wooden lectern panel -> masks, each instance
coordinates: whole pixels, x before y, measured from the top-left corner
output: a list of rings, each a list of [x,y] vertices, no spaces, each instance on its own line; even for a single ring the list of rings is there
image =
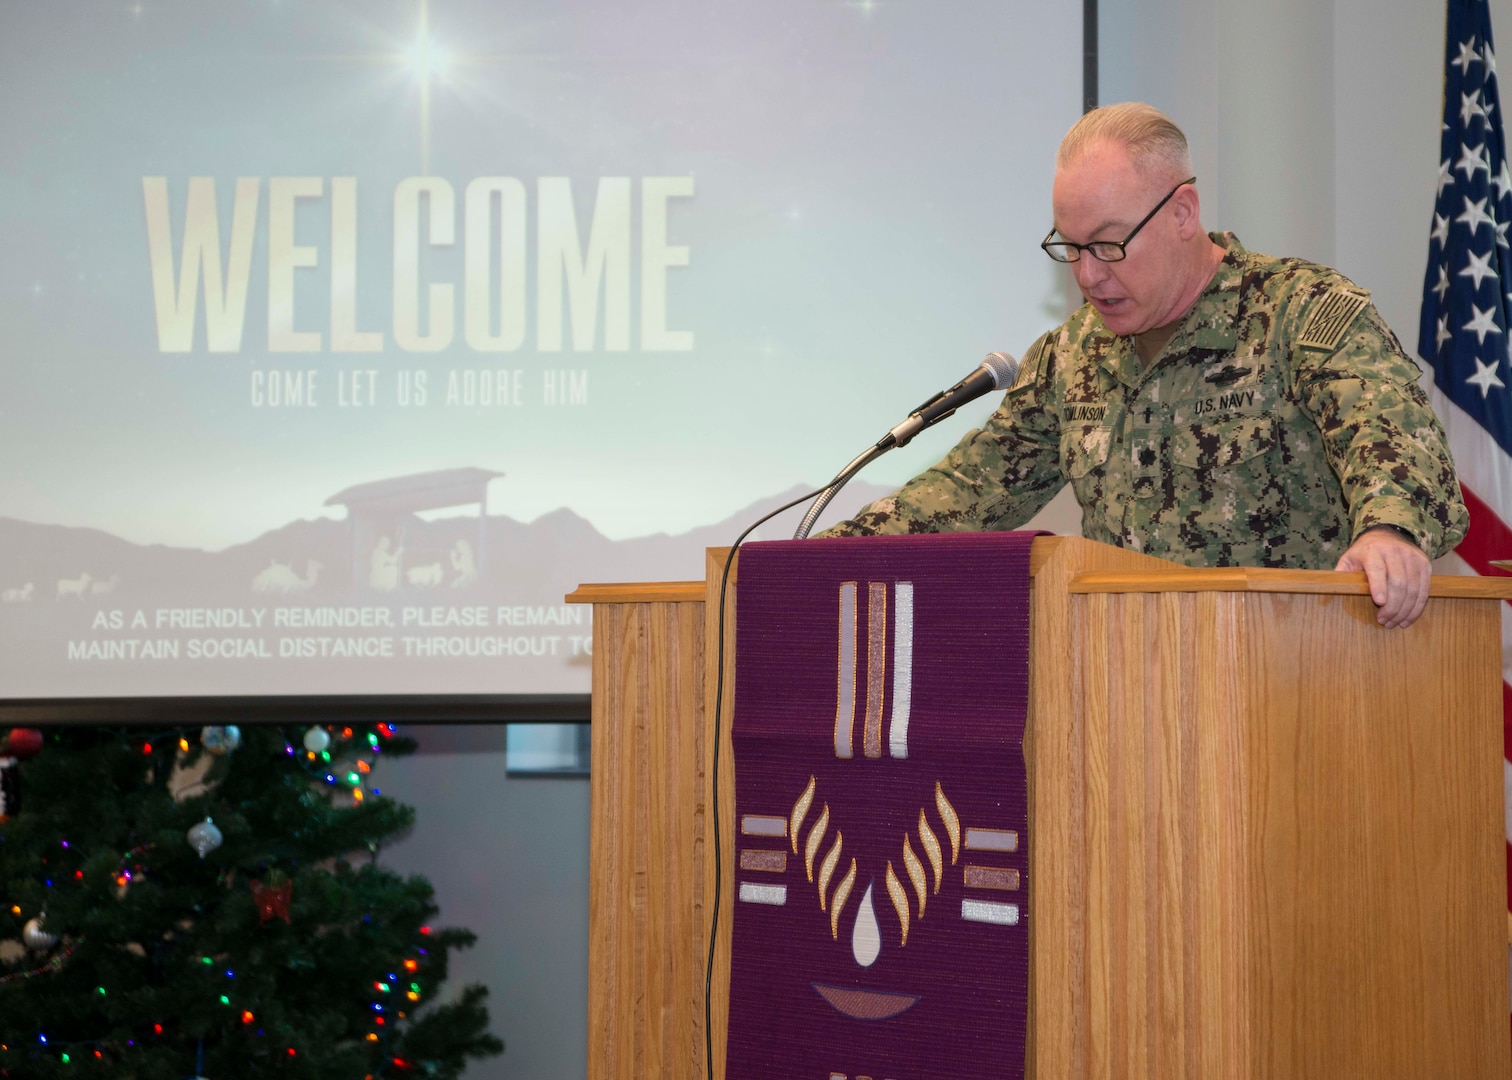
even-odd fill
[[[703,602],[598,603],[593,617],[592,784],[590,809],[589,998],[588,1075],[592,1077],[694,1077],[702,1074],[705,910],[703,899],[705,820],[701,813],[707,780],[704,764]]]
[[[1506,585],[1438,578],[1426,614],[1409,630],[1381,630],[1358,575],[1259,571],[1195,571],[1077,538],[1041,538],[1033,547],[1029,726],[1031,1003],[1027,1073],[1038,1080],[1504,1080],[1512,1071],[1505,962],[1499,607]],[[711,791],[717,753],[724,854],[711,1009],[715,1077],[723,1078],[734,879],[734,798],[729,726],[733,702],[734,590],[729,599],[721,730],[714,739],[718,586],[724,551],[710,549],[705,583],[584,587],[569,600],[595,603],[588,1075],[595,1080],[704,1078],[704,976],[714,892]]]
[[[1183,591],[1073,595],[1066,609],[1068,667],[1035,668],[1032,928],[1035,944],[1035,1076],[1097,1078],[1502,1078],[1508,1074],[1500,789],[1500,693],[1497,602],[1436,600],[1412,629],[1383,631],[1367,596]]]
[[[1504,903],[1500,668],[1498,604],[1433,603],[1408,630],[1382,631],[1367,597],[1309,598],[1273,595],[1251,603],[1246,630],[1249,717],[1265,719],[1247,732],[1249,771],[1243,783],[1254,869],[1249,947],[1253,977],[1249,1010],[1255,1033],[1254,1074],[1270,1077],[1504,1077],[1508,1075],[1506,960],[1500,909]]]

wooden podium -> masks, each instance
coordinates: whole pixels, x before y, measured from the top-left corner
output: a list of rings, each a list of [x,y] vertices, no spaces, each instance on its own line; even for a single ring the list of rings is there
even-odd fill
[[[1512,597],[1510,580],[1435,576],[1427,611],[1409,630],[1381,630],[1360,574],[1250,569],[1195,570],[1073,537],[1034,541],[1029,715],[1031,1008],[1026,1074],[1039,1080],[1171,1078],[1186,1080],[1506,1080],[1510,1072],[1500,661],[1500,598]],[[733,695],[734,591],[727,608],[725,694],[717,749],[713,736],[719,574],[724,551],[709,550],[706,582],[581,586],[568,601],[594,604],[588,1073],[591,1080],[704,1077],[705,969],[714,892],[711,781],[718,749],[723,880],[710,1002],[716,1077],[723,1077],[735,847],[729,727]]]

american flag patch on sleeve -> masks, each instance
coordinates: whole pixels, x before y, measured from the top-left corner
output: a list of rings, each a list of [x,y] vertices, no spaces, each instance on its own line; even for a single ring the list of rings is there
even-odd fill
[[[1342,287],[1335,287],[1313,304],[1298,342],[1300,346],[1326,350],[1336,349],[1346,331],[1369,302],[1369,294]]]

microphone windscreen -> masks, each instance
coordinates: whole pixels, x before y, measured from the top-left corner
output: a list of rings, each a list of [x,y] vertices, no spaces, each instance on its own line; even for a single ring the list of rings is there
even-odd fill
[[[1016,380],[1020,364],[1009,354],[1002,352],[992,352],[987,354],[982,363],[992,376],[994,389],[1005,389],[1011,386]]]

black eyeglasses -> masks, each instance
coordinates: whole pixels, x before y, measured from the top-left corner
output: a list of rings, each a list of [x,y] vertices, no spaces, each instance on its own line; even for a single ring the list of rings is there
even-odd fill
[[[1194,175],[1176,185],[1133,229],[1122,241],[1096,241],[1086,244],[1079,244],[1067,241],[1050,241],[1057,231],[1053,227],[1040,246],[1052,259],[1062,263],[1072,263],[1079,260],[1082,251],[1086,251],[1099,261],[1114,262],[1123,260],[1126,256],[1126,247],[1145,225],[1164,207],[1180,188],[1197,181]]]

